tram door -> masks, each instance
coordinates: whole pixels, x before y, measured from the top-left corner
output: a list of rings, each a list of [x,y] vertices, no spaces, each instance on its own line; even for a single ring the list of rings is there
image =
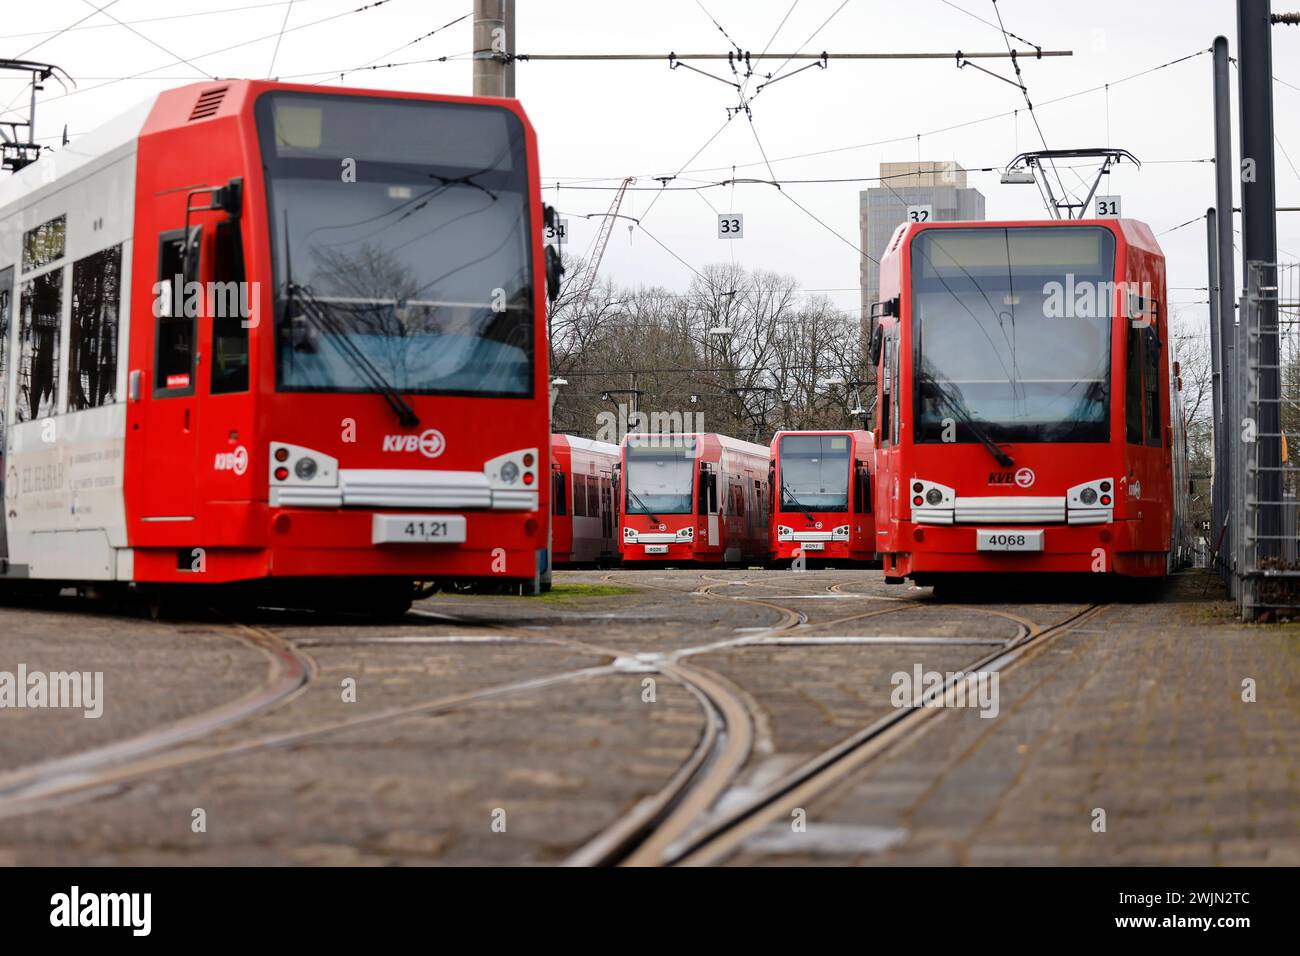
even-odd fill
[[[13,266],[0,270],[0,503],[4,503],[0,510],[0,560],[8,559],[7,534],[6,527],[10,503],[17,495],[17,475],[8,473],[10,468],[7,462],[7,443],[8,373],[10,364],[9,347],[11,325],[13,289]]]
[[[183,229],[163,233],[158,239],[157,279],[161,295],[151,312],[141,310],[153,324],[154,355],[152,371],[144,377],[149,384],[141,395],[143,415],[143,514],[145,521],[193,522],[196,517],[196,487],[195,472],[199,411],[196,393],[198,362],[197,335],[198,320],[193,307],[185,309],[185,283],[199,277],[186,274]],[[201,231],[192,225],[192,242],[201,249]],[[194,533],[192,524],[178,537],[179,541]]]
[[[602,528],[602,541],[599,550],[602,555],[611,552],[614,546],[615,522],[611,479],[607,473],[602,473],[599,479]]]

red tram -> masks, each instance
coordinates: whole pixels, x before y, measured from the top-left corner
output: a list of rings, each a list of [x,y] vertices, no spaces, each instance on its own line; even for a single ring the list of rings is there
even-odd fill
[[[536,137],[517,101],[242,81],[219,81],[166,91],[61,151],[50,153],[0,184],[0,423],[4,511],[0,524],[0,579],[148,584],[256,582],[333,598],[350,593],[366,610],[407,607],[414,582],[494,582],[509,590],[534,593],[548,584],[549,487],[543,469],[549,445],[545,296],[553,255],[544,260]]]
[[[618,478],[621,519],[620,549],[625,566],[641,563],[690,563],[713,564],[759,562],[767,560],[769,496],[768,474],[769,452],[764,446],[713,433],[679,434],[633,434],[624,439]]]
[[[606,564],[616,559],[618,552],[615,532],[617,517],[613,487],[613,475],[619,461],[619,447],[613,444],[569,435],[553,434],[551,446],[552,562],[555,567]]]
[[[1185,434],[1167,319],[1164,257],[1150,229],[1140,221],[1120,220],[1038,222],[953,222],[901,226],[892,238],[881,266],[881,295],[871,347],[878,374],[874,513],[887,582],[952,585],[956,576],[1080,571],[1156,579],[1183,561],[1186,553]]]
[[[777,431],[771,443],[769,476],[773,505],[770,530],[771,556],[776,562],[788,562],[798,558],[829,563],[870,563],[876,559],[876,532],[872,509],[871,472],[875,440],[869,431]]]

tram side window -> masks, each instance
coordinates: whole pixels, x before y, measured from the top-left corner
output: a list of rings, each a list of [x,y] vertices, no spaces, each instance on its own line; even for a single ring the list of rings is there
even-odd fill
[[[892,337],[887,335],[883,341],[883,352],[880,374],[882,396],[879,401],[879,420],[881,440],[881,444],[889,445],[892,425],[891,416],[892,397],[890,368],[891,370]]]
[[[552,471],[552,514],[563,516],[567,513],[567,501],[565,475],[562,470],[556,469]]]
[[[12,306],[12,267],[8,267],[0,271],[0,460],[5,454],[5,433],[7,409],[7,376],[9,356],[8,346]],[[5,475],[0,472],[0,488],[4,485]],[[0,539],[0,549],[4,548],[4,542]]]
[[[1160,347],[1158,326],[1153,317],[1151,326],[1144,330],[1144,402],[1146,426],[1145,433],[1146,445],[1153,447],[1162,447],[1159,382],[1160,378]]]
[[[702,515],[718,514],[717,476],[710,470],[710,466],[706,464],[700,470],[698,490],[698,513]]]
[[[114,403],[117,375],[117,359],[120,319],[121,249],[118,245],[83,258],[73,264],[69,360],[69,382],[68,411],[74,411],[99,407]]]
[[[599,517],[601,512],[600,504],[599,485],[598,477],[589,474],[585,479],[588,507],[588,515],[594,517]]]
[[[245,265],[239,221],[226,220],[217,225],[214,240],[214,298],[217,308],[213,317],[213,352],[211,366],[211,394],[221,394],[247,391],[249,387],[249,328],[252,310],[259,307],[246,283]]]
[[[1142,355],[1143,330],[1130,324],[1127,331],[1125,398],[1126,442],[1130,444],[1142,444],[1143,438],[1142,408],[1143,398],[1142,373],[1143,366]]]
[[[892,415],[892,442],[896,445],[900,439],[902,401],[899,393],[900,389],[900,344],[899,340],[900,330],[896,324],[891,330],[890,371],[892,396],[894,403],[894,407]]]
[[[574,475],[572,480],[573,490],[572,513],[574,517],[583,517],[588,516],[588,511],[586,489],[585,482],[582,475]]]
[[[17,365],[18,391],[15,422],[38,420],[56,414],[57,401],[62,303],[63,271],[61,266],[21,283],[19,306],[19,352]]]
[[[185,294],[185,285],[195,277],[186,275],[183,234],[179,230],[160,237],[158,280],[161,285],[155,306],[158,322],[154,392],[166,395],[193,395],[194,383],[196,317],[194,307],[186,308],[190,301]],[[199,227],[193,227],[194,243],[199,248],[201,237]]]

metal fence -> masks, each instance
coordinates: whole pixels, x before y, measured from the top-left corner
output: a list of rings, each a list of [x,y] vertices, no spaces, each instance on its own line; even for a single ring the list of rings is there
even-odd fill
[[[1228,457],[1228,481],[1225,489],[1226,531],[1218,563],[1246,621],[1300,613],[1300,563],[1297,559],[1297,501],[1300,496],[1300,464],[1294,454],[1300,451],[1300,263],[1246,263],[1246,283],[1233,343],[1225,343],[1223,367],[1228,412],[1224,438]]]

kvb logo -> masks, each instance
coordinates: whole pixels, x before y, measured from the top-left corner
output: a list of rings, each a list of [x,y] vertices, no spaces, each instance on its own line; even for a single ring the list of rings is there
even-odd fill
[[[409,453],[418,451],[427,458],[436,458],[444,452],[446,447],[445,436],[436,429],[428,429],[418,435],[409,434],[383,435],[382,451],[387,452]]]
[[[1014,472],[1010,471],[989,472],[988,479],[988,485],[1007,485],[1014,484],[1020,488],[1028,488],[1032,486],[1036,479],[1035,473],[1031,468],[1023,467]]]
[[[245,446],[239,445],[233,451],[216,453],[214,463],[214,471],[232,471],[238,476],[242,476],[246,471],[248,463],[248,454]]]

